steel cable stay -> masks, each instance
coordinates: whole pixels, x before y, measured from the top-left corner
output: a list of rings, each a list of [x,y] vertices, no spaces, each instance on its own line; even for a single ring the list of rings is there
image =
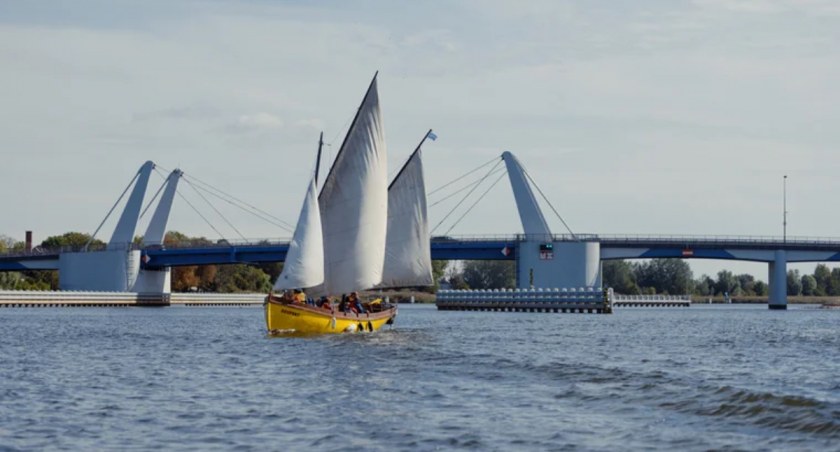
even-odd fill
[[[523,171],[525,175],[531,183],[537,190],[542,197],[546,202],[561,222],[571,235],[573,239],[577,240],[577,236],[571,229],[559,213],[545,195],[535,181],[530,175],[523,167]]]
[[[140,175],[140,172],[138,171],[126,187],[117,200],[108,212],[102,221],[96,229],[84,247],[84,251],[86,251],[95,238],[97,234],[120,202],[131,187],[135,182]]]
[[[199,188],[228,203],[235,206],[244,211],[249,213],[274,225],[290,231],[294,231],[294,226],[282,219],[244,201],[192,176],[183,176],[193,181],[195,187]]]
[[[484,176],[481,180],[472,187],[469,191],[443,218],[431,231],[433,233],[442,225],[455,210],[463,204],[466,200],[481,184],[485,180],[490,176],[503,161],[500,157],[495,164]]]
[[[223,241],[227,242],[227,239],[223,236],[219,230],[215,228],[211,222],[203,215],[201,213],[180,191],[176,189],[176,194],[183,200],[187,203],[188,206],[192,208],[195,213],[199,215],[207,224],[212,229],[221,237]]]
[[[258,218],[272,225],[285,230],[289,232],[293,232],[293,229],[283,223],[276,221],[257,212],[246,208],[242,205],[222,196],[199,185],[191,185],[195,188],[201,190],[210,195]]]
[[[147,204],[138,218],[138,219],[142,219],[148,210],[160,194],[166,185],[167,177],[165,176],[155,167],[154,170],[159,176],[163,178],[163,182],[155,193],[151,200]]]
[[[210,207],[228,226],[230,226],[243,241],[247,241],[247,239],[211,202],[188,180],[186,179],[183,181],[186,182]]]
[[[295,227],[286,221],[224,191],[194,176],[183,173],[181,178],[190,179],[193,183],[193,187],[201,189],[207,193],[232,205],[273,225],[291,232]]]
[[[443,235],[448,235],[455,226],[468,214],[496,185],[506,174],[506,172],[502,172],[504,173],[499,175],[499,176],[477,200],[463,213]]]
[[[434,202],[429,205],[429,207],[433,207],[472,187],[473,185],[481,182],[481,178],[475,180],[453,192]],[[507,170],[504,168],[499,168],[489,175],[488,177],[494,176],[500,172],[504,172]]]
[[[495,157],[487,162],[475,168],[445,184],[432,191],[427,193],[427,198],[437,192],[461,180],[465,177],[481,169],[500,158],[501,157]]]

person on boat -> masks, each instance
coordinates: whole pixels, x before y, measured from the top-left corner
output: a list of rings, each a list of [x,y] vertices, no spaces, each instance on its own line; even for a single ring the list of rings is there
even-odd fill
[[[357,314],[366,312],[360,301],[358,297],[358,292],[352,292],[349,297],[348,301],[351,307]]]
[[[294,289],[293,294],[293,300],[295,303],[302,304],[306,304],[306,297],[304,293],[301,289]]]
[[[318,302],[318,306],[324,309],[328,310],[332,310],[332,305],[328,297],[324,296],[322,296]]]
[[[286,290],[282,292],[282,295],[281,300],[285,303],[293,303],[294,301],[294,297],[292,291]]]

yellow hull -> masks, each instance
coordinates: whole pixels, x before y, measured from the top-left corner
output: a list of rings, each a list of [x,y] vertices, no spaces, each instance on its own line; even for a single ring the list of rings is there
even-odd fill
[[[393,320],[397,313],[396,307],[379,312],[364,314],[349,314],[326,310],[309,305],[289,304],[273,301],[270,296],[264,305],[265,311],[266,326],[270,334],[332,334],[336,333],[377,331],[383,326]]]

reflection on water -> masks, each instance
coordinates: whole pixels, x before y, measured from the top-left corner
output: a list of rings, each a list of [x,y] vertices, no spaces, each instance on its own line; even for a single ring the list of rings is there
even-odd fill
[[[195,449],[200,447],[258,449],[456,449],[651,448],[830,449],[840,443],[840,311],[793,307],[787,312],[768,311],[764,306],[696,306],[690,309],[622,309],[611,315],[439,312],[430,306],[404,306],[394,327],[370,334],[267,338],[261,308],[71,309],[4,309],[0,314],[0,448],[138,448]]]

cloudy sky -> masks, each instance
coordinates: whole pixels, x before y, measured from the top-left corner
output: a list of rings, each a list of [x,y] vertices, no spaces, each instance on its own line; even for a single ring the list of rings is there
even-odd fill
[[[427,129],[434,128],[440,139],[424,148],[428,187],[434,189],[508,150],[514,152],[575,232],[645,234],[781,235],[783,174],[788,174],[789,236],[840,236],[840,211],[835,204],[840,191],[840,51],[840,4],[832,0],[556,1],[354,1],[144,1],[78,0],[29,2],[0,0],[0,183],[4,196],[0,233],[21,239],[25,229],[34,229],[37,239],[71,230],[92,232],[144,160],[184,171],[294,224],[312,167],[318,134],[323,129],[333,155],[374,71],[378,70],[391,169],[395,172]],[[451,231],[451,235],[515,233],[521,230],[508,184],[500,183]],[[291,234],[258,219],[219,207],[246,237],[286,237]],[[180,200],[169,226],[191,235],[219,236]],[[713,272],[722,266],[764,274],[766,265],[691,261],[696,272]],[[452,208],[444,202],[430,210],[433,226]],[[219,219],[213,221],[228,239],[238,236]],[[555,232],[563,232],[561,223],[547,209],[546,216]],[[198,207],[201,202],[186,186],[181,189]],[[114,221],[101,234],[109,237]]]

